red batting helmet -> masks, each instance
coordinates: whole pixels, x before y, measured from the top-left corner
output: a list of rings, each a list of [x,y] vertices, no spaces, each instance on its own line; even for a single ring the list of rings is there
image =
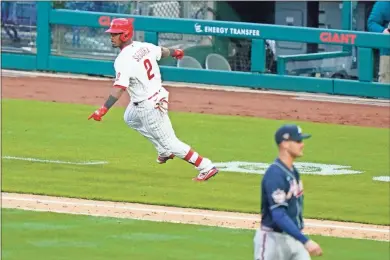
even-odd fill
[[[125,42],[132,38],[133,36],[133,29],[134,31],[133,24],[133,20],[132,18],[128,19],[124,18],[116,18],[111,21],[110,28],[104,32],[111,33],[121,33],[120,38],[121,41]]]

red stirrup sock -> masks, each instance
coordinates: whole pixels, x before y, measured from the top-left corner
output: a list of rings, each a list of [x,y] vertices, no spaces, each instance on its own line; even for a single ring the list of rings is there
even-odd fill
[[[196,152],[191,149],[190,150],[184,158],[184,160],[192,164],[197,167],[200,165],[203,159],[203,157],[201,156]]]

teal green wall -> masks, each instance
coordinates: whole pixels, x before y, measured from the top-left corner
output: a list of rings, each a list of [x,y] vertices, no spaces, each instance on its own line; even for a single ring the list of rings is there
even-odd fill
[[[136,30],[145,32],[145,40],[157,44],[158,33],[174,33],[198,35],[211,35],[223,37],[252,38],[251,72],[234,72],[177,68],[175,60],[171,59],[161,62],[161,68],[162,76],[165,81],[173,81],[270,89],[281,90],[310,92],[384,98],[390,99],[390,85],[372,83],[372,48],[386,48],[389,43],[389,36],[381,34],[362,32],[296,27],[246,23],[199,20],[162,18],[126,15],[122,14],[115,16],[109,13],[86,12],[55,9],[51,9],[50,2],[37,2],[38,11],[37,28],[37,55],[2,53],[2,68],[28,70],[54,71],[85,74],[114,76],[113,62],[89,59],[79,59],[61,56],[54,56],[50,54],[50,27],[55,24],[95,27],[102,27],[99,23],[99,17],[106,16],[110,18],[117,17],[135,17],[134,25]],[[278,75],[264,74],[265,68],[265,60],[264,39],[270,39],[284,41],[322,43],[342,45],[346,47],[358,46],[359,81],[289,76],[283,75],[284,71],[283,63],[278,69]],[[185,51],[187,55],[194,56],[203,64],[208,53],[217,51],[211,47],[194,47]],[[323,33],[334,36],[349,35],[349,39],[355,40],[347,42],[328,42]],[[348,47],[346,52],[317,54],[316,58],[348,55]],[[258,32],[258,35],[237,35],[232,32],[241,29]],[[226,28],[226,33],[217,33],[206,32],[207,27]],[[294,57],[281,56],[279,60],[308,59],[307,55],[299,55]],[[196,24],[201,31],[195,29]]]

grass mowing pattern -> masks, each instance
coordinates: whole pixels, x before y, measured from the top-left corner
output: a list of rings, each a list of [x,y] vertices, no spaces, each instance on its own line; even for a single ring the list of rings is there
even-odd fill
[[[153,222],[136,220],[86,216],[41,212],[37,212],[9,209],[3,209],[2,238],[3,238],[2,251],[4,259],[11,260],[38,260],[42,259],[51,260],[61,260],[82,259],[86,260],[121,259],[135,259],[150,260],[154,259],[225,260],[237,260],[252,259],[253,241],[254,231],[192,225]],[[323,260],[365,260],[369,259],[382,260],[389,258],[388,243],[375,241],[312,236],[311,238],[320,243],[324,251]]]
[[[152,145],[144,138],[126,126],[122,119],[124,108],[113,108],[102,122],[87,121],[87,117],[95,108],[91,106],[20,100],[3,100],[3,114],[2,149],[3,155],[31,157],[46,159],[72,161],[105,160],[110,161],[108,165],[83,166],[36,163],[21,161],[3,160],[3,191],[32,193],[93,199],[124,201],[258,213],[260,200],[259,187],[261,176],[257,175],[222,172],[208,183],[195,183],[190,180],[198,173],[191,166],[177,159],[161,166],[155,163],[156,153]],[[305,156],[301,161],[345,165],[365,172],[359,175],[327,176],[303,176],[306,191],[305,206],[305,217],[341,220],[380,224],[389,224],[389,184],[371,181],[373,176],[388,175],[389,157],[389,129],[381,129],[302,122],[303,130],[313,134],[313,138],[306,141]],[[284,121],[253,118],[182,113],[170,113],[178,137],[190,144],[203,155],[217,162],[234,160],[239,161],[272,162],[276,155],[276,148],[273,141],[273,133]]]

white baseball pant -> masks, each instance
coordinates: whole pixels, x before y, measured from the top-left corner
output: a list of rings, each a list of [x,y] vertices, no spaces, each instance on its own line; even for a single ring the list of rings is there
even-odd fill
[[[165,109],[159,109],[155,106],[162,100],[168,101],[169,93],[163,86],[158,93],[150,98],[136,104],[132,102],[128,105],[124,114],[124,119],[127,125],[141,134],[153,143],[159,155],[163,157],[168,157],[172,154],[194,165],[201,173],[209,171],[214,166],[210,160],[201,156],[196,152],[192,150],[190,146],[184,143],[177,138],[168,115],[168,106],[166,102]]]
[[[310,260],[311,258],[309,253],[305,248],[303,244],[294,238],[287,234],[270,231],[265,231],[260,228],[256,232],[254,239],[254,259],[257,260]]]

